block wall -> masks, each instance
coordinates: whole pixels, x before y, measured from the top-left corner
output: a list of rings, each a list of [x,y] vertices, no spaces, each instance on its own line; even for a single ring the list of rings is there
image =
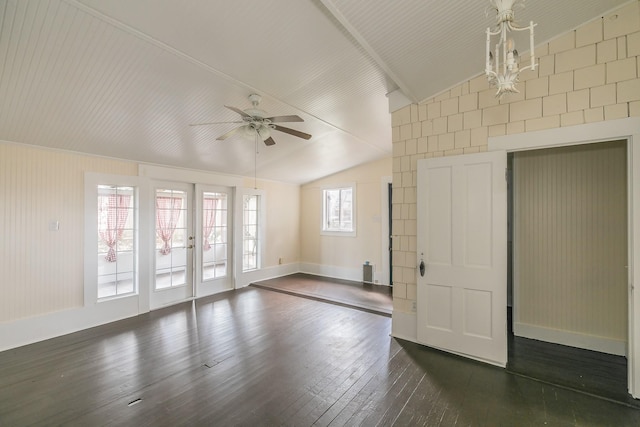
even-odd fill
[[[535,71],[523,72],[518,87],[520,93],[508,95],[499,101],[494,95],[496,90],[489,87],[484,74],[469,80],[423,102],[410,105],[392,114],[393,159],[393,236],[394,312],[412,313],[417,292],[416,257],[417,231],[417,160],[427,158],[487,151],[488,137],[528,132],[636,116],[640,116],[640,1],[634,1],[607,15],[593,20],[549,42],[536,47],[539,66]]]

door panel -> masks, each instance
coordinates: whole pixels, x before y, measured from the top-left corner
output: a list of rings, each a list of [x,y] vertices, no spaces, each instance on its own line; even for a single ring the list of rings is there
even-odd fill
[[[196,185],[197,203],[196,209],[198,213],[196,220],[197,235],[195,239],[198,243],[196,249],[196,293],[198,297],[212,294],[226,290],[233,289],[232,237],[233,199],[232,189],[227,187],[219,187],[200,185]]]
[[[192,257],[194,237],[193,228],[193,186],[188,184],[168,183],[157,182],[155,188],[155,235],[156,241],[154,255],[155,274],[150,301],[150,305],[152,309],[180,302],[193,297],[193,262]]]
[[[418,339],[421,343],[504,367],[507,359],[506,322],[506,152],[493,152],[470,155],[446,157],[420,161],[418,168],[418,263],[425,261],[425,276],[418,276]]]

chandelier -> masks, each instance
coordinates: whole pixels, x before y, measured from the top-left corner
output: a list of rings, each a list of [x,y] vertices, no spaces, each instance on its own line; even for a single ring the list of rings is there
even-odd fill
[[[520,27],[514,23],[514,16],[513,5],[525,0],[490,0],[491,8],[497,11],[496,26],[493,32],[489,26],[486,31],[486,61],[485,72],[490,85],[497,88],[496,97],[500,98],[507,93],[520,93],[515,87],[519,80],[519,74],[528,69],[535,70],[536,66],[534,50],[534,28],[537,24],[531,21],[528,27]],[[516,32],[529,30],[530,58],[530,65],[520,68],[520,58],[511,34]],[[491,50],[491,39],[495,36],[499,36],[495,48],[495,55]]]

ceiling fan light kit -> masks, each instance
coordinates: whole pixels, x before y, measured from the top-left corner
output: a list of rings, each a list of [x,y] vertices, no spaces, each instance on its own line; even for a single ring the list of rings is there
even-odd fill
[[[259,138],[268,146],[274,145],[275,141],[271,136],[271,131],[275,130],[308,140],[313,136],[297,130],[278,125],[275,123],[288,122],[303,122],[304,120],[296,115],[266,117],[268,113],[258,108],[261,101],[261,96],[257,94],[252,94],[248,96],[252,104],[252,108],[247,109],[243,111],[236,107],[226,106],[225,107],[237,113],[241,116],[241,120],[232,122],[217,122],[193,124],[191,126],[209,125],[231,123],[237,123],[242,125],[218,137],[217,140],[224,140],[236,134],[237,133],[247,139],[253,140]]]
[[[520,4],[524,9],[524,0],[489,0],[491,7],[497,11],[496,28],[492,31],[490,26],[486,30],[486,58],[485,73],[491,86],[497,88],[496,97],[500,98],[508,93],[519,93],[516,87],[521,72],[530,69],[534,71],[536,67],[534,47],[534,29],[536,25],[531,20],[528,27],[520,27],[514,23],[514,5]],[[512,33],[529,30],[529,42],[530,66],[520,67],[520,58],[513,39],[508,36]],[[495,46],[495,53],[490,49],[493,36],[499,36]]]

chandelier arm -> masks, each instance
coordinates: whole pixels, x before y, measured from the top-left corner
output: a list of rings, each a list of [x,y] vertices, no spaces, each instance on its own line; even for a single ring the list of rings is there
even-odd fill
[[[497,27],[495,31],[491,31],[489,26],[487,29],[487,32],[492,36],[494,36],[500,34],[502,32],[502,28],[501,27]]]
[[[533,26],[534,27],[538,25],[536,24],[531,24],[525,27],[514,25],[510,22],[507,22],[506,26],[507,25],[510,31],[520,31],[531,30]]]
[[[534,64],[519,68],[519,73],[523,71],[530,70],[535,70],[535,67],[539,64],[535,63]]]

